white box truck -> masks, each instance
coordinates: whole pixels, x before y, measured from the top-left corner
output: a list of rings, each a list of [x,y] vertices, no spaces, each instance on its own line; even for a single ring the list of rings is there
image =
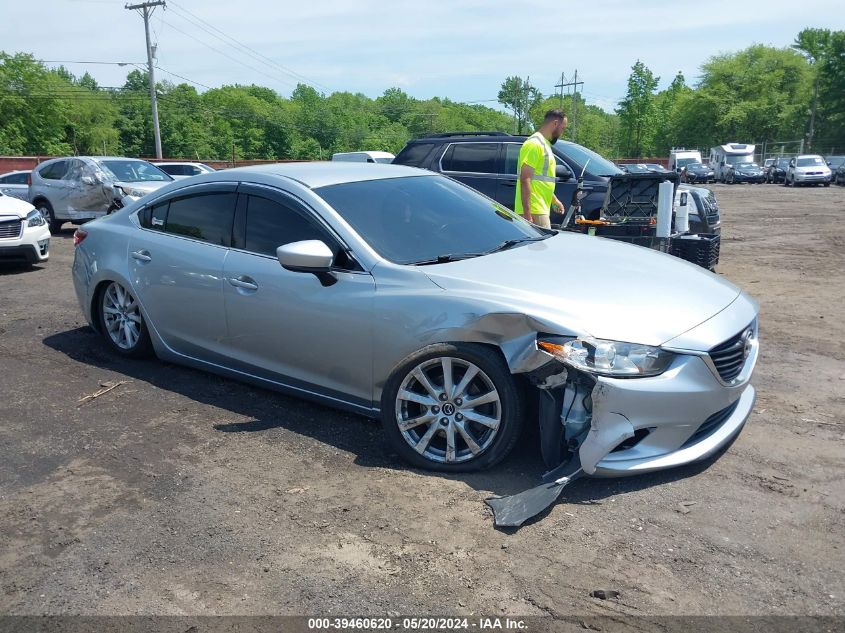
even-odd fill
[[[751,144],[733,143],[729,143],[723,145],[712,147],[710,151],[710,166],[714,171],[716,182],[724,182],[731,165],[746,162],[753,162],[755,149],[755,145]]]

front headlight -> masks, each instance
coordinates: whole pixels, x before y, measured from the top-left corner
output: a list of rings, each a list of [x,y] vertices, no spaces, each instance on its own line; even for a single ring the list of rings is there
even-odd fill
[[[669,367],[675,355],[658,347],[585,337],[581,337],[569,340],[560,337],[538,338],[537,347],[576,369],[593,374],[614,377],[643,377],[660,375]]]
[[[26,217],[27,227],[34,227],[46,225],[46,221],[40,211],[36,210],[32,210]]]

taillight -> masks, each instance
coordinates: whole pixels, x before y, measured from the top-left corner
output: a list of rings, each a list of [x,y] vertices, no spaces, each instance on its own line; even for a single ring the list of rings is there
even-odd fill
[[[88,235],[87,231],[81,229],[77,229],[73,235],[73,243],[74,247],[78,246]]]
[[[31,186],[32,183],[31,172],[27,175],[27,185],[30,186]]]

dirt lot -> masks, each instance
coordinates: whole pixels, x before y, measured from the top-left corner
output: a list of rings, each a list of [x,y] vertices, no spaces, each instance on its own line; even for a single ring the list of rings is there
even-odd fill
[[[845,319],[845,188],[805,189],[749,185],[716,188],[724,213],[721,273],[751,293],[761,303],[762,356],[754,381],[760,393],[756,410],[740,437],[718,460],[673,472],[622,480],[579,480],[547,516],[515,533],[496,532],[483,498],[528,488],[541,471],[537,435],[527,434],[513,457],[490,473],[448,477],[408,469],[387,449],[376,422],[155,360],[127,362],[111,354],[81,318],[70,279],[71,230],[55,238],[50,263],[30,270],[2,269],[0,278],[0,613],[29,614],[530,614],[845,614]],[[103,381],[129,381],[81,407],[78,399],[99,389]],[[618,600],[599,601],[588,594],[598,588],[620,591]]]

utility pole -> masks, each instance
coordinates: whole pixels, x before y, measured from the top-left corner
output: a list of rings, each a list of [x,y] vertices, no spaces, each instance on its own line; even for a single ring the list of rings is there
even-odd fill
[[[564,96],[563,89],[566,84],[564,83],[566,80],[565,75],[562,71],[560,79],[560,83],[553,86],[556,88],[560,88],[560,109],[563,110],[563,100]]]
[[[152,114],[156,155],[158,159],[163,159],[159,122],[156,91],[152,48],[150,39],[149,24],[149,19],[156,6],[166,7],[165,0],[155,0],[132,5],[126,4],[124,9],[131,10],[138,10],[144,19],[146,42],[148,65],[148,72]]]
[[[578,71],[576,69],[573,81],[565,83],[563,73],[561,76],[561,83],[554,87],[561,87],[561,108],[563,101],[563,88],[572,86],[574,90],[573,97],[572,126],[572,140],[575,141],[577,137],[576,136],[577,111],[578,89],[579,85],[583,86],[584,82],[578,82]]]

